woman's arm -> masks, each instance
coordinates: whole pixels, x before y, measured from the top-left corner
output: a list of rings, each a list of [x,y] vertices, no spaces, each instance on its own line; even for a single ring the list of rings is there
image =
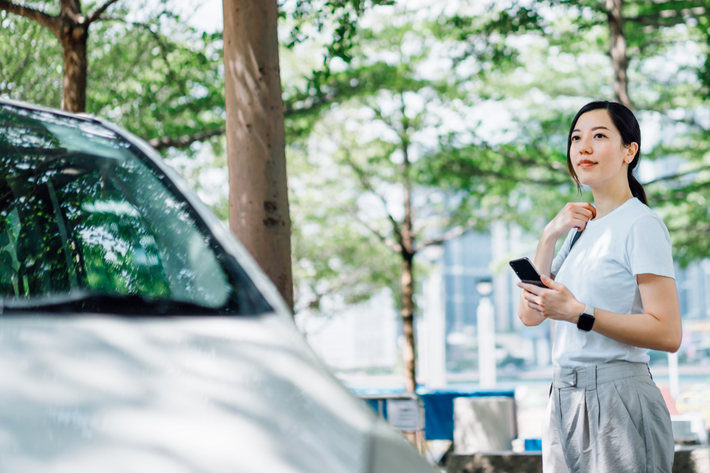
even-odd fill
[[[680,347],[682,336],[681,319],[676,287],[674,279],[653,274],[639,274],[637,280],[645,313],[636,314],[619,314],[595,308],[595,322],[592,330],[622,343],[638,347],[671,352],[676,352]],[[530,309],[536,312],[537,316],[576,324],[586,305],[577,300],[565,286],[543,276],[543,281],[549,289],[521,283],[524,299]]]
[[[620,342],[637,347],[659,350],[674,353],[679,349],[682,338],[682,329],[680,311],[675,280],[671,278],[650,274],[639,274],[637,279],[644,310],[643,314],[620,315],[595,308],[595,316],[594,331]]]
[[[588,220],[596,216],[596,209],[587,202],[573,202],[567,204],[545,228],[537,247],[532,263],[541,275],[554,278],[551,274],[551,270],[556,240],[565,235],[574,227],[583,230]],[[519,317],[525,326],[536,326],[543,322],[546,318],[541,316],[535,311],[529,308],[522,296],[519,311]]]

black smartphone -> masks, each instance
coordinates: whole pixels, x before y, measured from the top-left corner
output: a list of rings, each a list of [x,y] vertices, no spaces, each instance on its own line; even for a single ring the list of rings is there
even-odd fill
[[[532,284],[544,288],[548,288],[541,280],[540,275],[532,263],[528,258],[525,257],[509,261],[509,264],[520,279],[524,283]]]

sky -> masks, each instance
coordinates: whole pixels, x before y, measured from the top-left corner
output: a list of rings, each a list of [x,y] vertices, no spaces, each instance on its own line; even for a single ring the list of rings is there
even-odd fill
[[[214,33],[223,29],[223,6],[221,0],[202,0],[199,6],[193,15],[189,16],[189,22],[191,26],[209,33]]]

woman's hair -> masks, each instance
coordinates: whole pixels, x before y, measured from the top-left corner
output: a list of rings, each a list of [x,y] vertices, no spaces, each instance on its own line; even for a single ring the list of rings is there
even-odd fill
[[[578,188],[581,193],[581,184],[572,164],[570,156],[571,140],[573,131],[580,116],[589,111],[600,109],[605,109],[608,113],[614,125],[620,133],[623,144],[628,147],[631,143],[638,143],[638,150],[628,167],[627,173],[629,186],[633,196],[638,198],[644,204],[648,205],[646,195],[642,185],[633,175],[633,171],[638,165],[641,155],[641,136],[639,124],[633,113],[625,106],[617,102],[601,101],[595,101],[587,104],[580,109],[573,120],[568,137],[567,148],[567,161],[568,169]]]

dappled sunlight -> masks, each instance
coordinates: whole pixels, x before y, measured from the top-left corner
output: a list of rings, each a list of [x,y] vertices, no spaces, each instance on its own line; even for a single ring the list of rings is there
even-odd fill
[[[576,253],[570,254],[570,262],[565,266],[576,268],[583,267],[592,270],[604,262],[603,256],[608,255],[613,241],[613,228],[606,228],[602,233],[595,232],[593,236],[595,240],[591,247],[587,247]],[[617,242],[615,243],[620,245],[624,242]],[[584,263],[584,267],[579,265]]]
[[[373,419],[364,406],[331,377],[292,331],[296,330],[275,316],[256,318],[168,318],[134,319],[102,317],[8,318],[0,320],[0,370],[0,401],[6,408],[0,411],[0,451],[11,452],[0,459],[0,470],[49,472],[86,471],[168,471],[352,471],[353,466],[366,461],[366,435]]]

